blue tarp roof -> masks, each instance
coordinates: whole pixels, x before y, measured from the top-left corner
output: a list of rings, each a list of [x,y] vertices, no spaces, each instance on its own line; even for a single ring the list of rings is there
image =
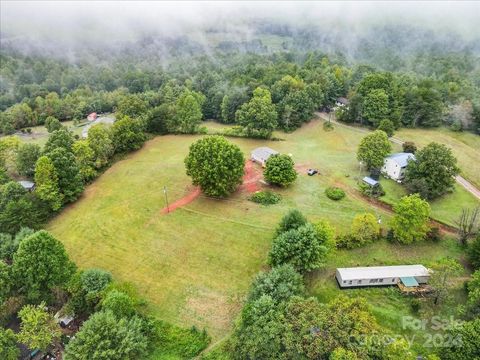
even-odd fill
[[[416,281],[415,277],[400,277],[402,283],[407,287],[412,287],[419,286],[418,282]]]
[[[378,183],[379,182],[375,180],[370,177],[367,176],[363,178],[363,181],[368,184],[372,186],[376,186]]]

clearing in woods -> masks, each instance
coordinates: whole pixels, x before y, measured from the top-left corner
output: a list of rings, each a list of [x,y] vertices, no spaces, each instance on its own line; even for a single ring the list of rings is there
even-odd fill
[[[189,145],[201,136],[160,136],[146,143],[143,148],[115,164],[86,189],[81,198],[49,223],[47,229],[63,242],[70,256],[81,268],[98,267],[111,271],[117,280],[132,282],[148,301],[150,313],[180,326],[206,328],[216,341],[228,333],[241,306],[243,299],[254,276],[267,266],[267,257],[275,227],[282,216],[291,208],[299,208],[312,222],[325,217],[335,225],[338,233],[347,232],[355,213],[369,211],[382,218],[383,224],[388,225],[390,214],[380,207],[374,207],[360,197],[349,196],[338,202],[329,200],[324,193],[326,187],[340,183],[353,191],[356,187],[355,177],[365,175],[359,172],[355,151],[361,137],[351,129],[336,127],[334,131],[324,132],[321,121],[314,121],[291,134],[279,134],[285,141],[268,142],[268,146],[282,153],[292,154],[301,171],[295,183],[286,189],[274,189],[283,196],[279,204],[266,207],[248,201],[249,194],[262,186],[259,181],[262,171],[258,165],[248,163],[243,186],[229,198],[220,200],[193,193],[190,179],[186,176],[183,161],[188,152]],[[335,267],[378,264],[423,263],[427,265],[439,258],[448,255],[458,257],[461,251],[452,239],[438,243],[429,243],[411,247],[399,247],[383,241],[355,251],[340,251],[328,261],[326,268],[308,277],[312,294],[324,300],[339,294],[333,276]],[[400,317],[410,312],[407,304],[396,298],[394,305],[389,299],[392,293],[380,290],[364,292],[375,305],[375,310],[382,322],[389,328],[397,329]],[[443,204],[433,204],[434,212],[452,222],[460,210],[459,199],[471,205],[479,203],[461,188],[445,198],[450,212],[441,212]],[[188,195],[197,197],[192,201],[183,205],[164,217],[161,213],[165,205],[163,186],[167,186],[169,199],[173,202]],[[238,144],[248,159],[251,150],[266,143],[261,140],[230,138],[231,142]],[[317,168],[321,175],[309,177],[304,172],[308,168]],[[394,186],[392,192],[399,191]]]

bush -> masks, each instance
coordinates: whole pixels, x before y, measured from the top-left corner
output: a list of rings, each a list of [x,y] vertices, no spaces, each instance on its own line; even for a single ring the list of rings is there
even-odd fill
[[[345,197],[345,192],[341,189],[337,187],[328,187],[325,191],[326,196],[330,199],[333,200],[337,201],[340,200]]]
[[[264,205],[271,205],[276,204],[281,200],[281,196],[280,195],[268,190],[264,191],[258,191],[253,194],[250,198],[251,201]]]
[[[434,242],[439,242],[442,238],[441,233],[439,227],[432,227],[428,232],[426,236],[426,240]]]
[[[410,305],[411,307],[412,312],[416,314],[417,313],[419,312],[421,305],[421,304],[420,300],[416,298],[412,298]]]
[[[334,127],[332,123],[328,121],[329,122],[324,122],[323,125],[323,130],[327,132],[329,131],[333,131],[334,129]]]
[[[293,209],[288,212],[282,219],[276,231],[277,235],[290,230],[299,228],[300,227],[307,224],[307,220],[304,216],[299,210],[295,209]]]
[[[289,185],[294,182],[297,177],[297,173],[294,167],[294,163],[292,159],[289,155],[283,154],[277,154],[270,156],[266,162],[266,165],[263,173],[265,180],[271,184],[278,185],[284,187]]]
[[[380,227],[376,218],[373,214],[367,213],[359,214],[355,216],[352,223],[351,232],[354,237],[358,242],[361,245],[377,240],[380,234]]]
[[[359,189],[362,194],[366,196],[371,197],[377,198],[385,195],[385,192],[381,184],[377,184],[379,185],[373,187],[367,184],[362,181],[362,182],[359,183]]]
[[[417,148],[417,147],[414,142],[408,141],[407,141],[402,144],[403,152],[407,153],[411,153],[413,154],[416,152]]]
[[[377,130],[383,130],[387,135],[389,137],[393,136],[395,130],[395,126],[393,122],[391,120],[385,119],[381,121],[380,120],[379,126],[378,124]]]

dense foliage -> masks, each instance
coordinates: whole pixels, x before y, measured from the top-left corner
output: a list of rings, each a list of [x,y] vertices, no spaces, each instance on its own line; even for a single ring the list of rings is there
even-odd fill
[[[276,204],[281,201],[281,196],[278,194],[269,190],[264,190],[266,191],[258,191],[253,194],[250,198],[251,201],[264,205],[271,205]]]
[[[345,191],[337,187],[329,187],[325,189],[325,194],[329,199],[337,201],[342,199],[346,196]]]
[[[408,244],[425,239],[429,229],[428,223],[430,214],[430,205],[417,194],[403,197],[401,200],[392,207],[395,213],[391,223],[394,239],[403,244]]]
[[[292,158],[288,155],[284,154],[277,154],[270,156],[266,162],[266,165],[263,173],[265,180],[271,184],[280,186],[285,187],[289,185],[294,182],[297,177],[297,173],[294,167],[294,163]]]
[[[376,130],[375,132],[364,137],[361,141],[358,148],[357,155],[357,159],[365,164],[367,169],[378,169],[383,165],[385,157],[390,153],[392,147],[387,135],[384,131],[380,130]]]

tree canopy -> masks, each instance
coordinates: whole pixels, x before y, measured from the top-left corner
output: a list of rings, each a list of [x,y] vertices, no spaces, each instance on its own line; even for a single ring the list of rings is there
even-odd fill
[[[385,132],[381,130],[377,130],[372,133],[364,137],[361,141],[358,148],[357,155],[357,159],[365,164],[368,169],[380,168],[384,162],[384,158],[390,153],[391,149],[391,145]]]

